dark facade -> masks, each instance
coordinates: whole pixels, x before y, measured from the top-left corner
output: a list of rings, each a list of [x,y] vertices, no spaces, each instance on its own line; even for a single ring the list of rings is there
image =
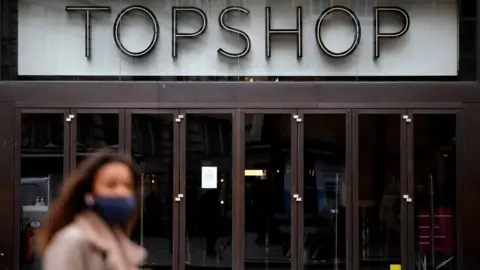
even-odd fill
[[[285,125],[277,130],[279,137],[289,138],[290,180],[291,191],[306,199],[308,193],[303,187],[308,180],[304,171],[308,163],[306,143],[315,130],[328,129],[328,124],[308,120],[309,115],[340,115],[343,122],[344,151],[345,207],[343,237],[344,260],[339,269],[375,269],[386,266],[379,261],[363,266],[366,256],[362,247],[362,228],[361,203],[366,183],[363,179],[367,167],[377,171],[382,170],[369,163],[365,148],[377,141],[398,136],[398,152],[380,157],[395,159],[402,193],[414,197],[414,205],[403,197],[400,207],[400,257],[388,264],[402,264],[402,269],[418,269],[418,219],[416,192],[417,161],[421,159],[416,134],[433,121],[429,116],[444,116],[445,133],[452,132],[455,145],[450,155],[454,155],[452,190],[455,234],[454,263],[449,269],[475,270],[479,267],[477,246],[480,241],[478,209],[480,202],[480,171],[477,164],[480,159],[480,144],[476,141],[480,136],[480,89],[479,82],[480,62],[478,57],[461,66],[459,74],[469,74],[462,78],[410,78],[407,82],[394,77],[389,81],[358,80],[332,81],[301,81],[292,79],[286,82],[190,81],[177,81],[173,78],[163,81],[120,81],[79,78],[48,78],[48,81],[16,76],[12,37],[15,27],[2,15],[2,80],[0,84],[0,140],[3,144],[0,154],[0,216],[4,218],[0,225],[0,269],[21,269],[20,261],[24,255],[21,233],[21,185],[23,157],[22,139],[24,115],[57,115],[63,119],[73,116],[63,127],[63,173],[70,172],[81,158],[78,142],[81,114],[110,114],[118,121],[116,142],[119,150],[131,152],[133,148],[133,118],[138,115],[166,115],[172,119],[172,152],[170,193],[180,199],[171,205],[171,269],[184,269],[197,266],[191,263],[188,237],[189,215],[188,205],[178,194],[189,198],[190,175],[189,168],[189,135],[188,121],[198,115],[224,115],[229,119],[230,131],[219,135],[232,142],[226,165],[230,174],[231,265],[226,267],[239,270],[252,268],[335,269],[332,263],[311,263],[303,258],[310,242],[304,236],[307,226],[307,200],[294,207],[290,206],[287,237],[291,253],[288,260],[278,262],[273,260],[247,260],[245,232],[249,224],[246,220],[248,213],[246,186],[249,149],[246,145],[246,119],[248,115],[283,115],[288,117]],[[384,137],[361,130],[368,129],[369,115],[391,118],[399,124],[392,128],[386,123],[380,127],[397,134]],[[464,42],[474,46],[474,55],[480,53],[480,23],[475,19],[474,39]],[[427,142],[442,136],[442,128],[426,132]],[[5,0],[2,5],[2,14],[12,14],[12,7]],[[447,132],[450,119],[454,124]],[[154,262],[145,267],[158,267]],[[480,9],[475,5],[477,19]],[[269,238],[274,239],[272,231]],[[296,197],[291,200],[293,206]]]

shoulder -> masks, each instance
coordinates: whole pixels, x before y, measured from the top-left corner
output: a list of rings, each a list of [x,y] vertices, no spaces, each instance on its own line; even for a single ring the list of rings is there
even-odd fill
[[[73,224],[64,228],[56,233],[44,254],[43,259],[43,269],[56,270],[63,270],[68,269],[72,270],[79,269],[88,269],[88,261],[86,258],[90,258],[90,250],[89,243],[82,231]]]
[[[71,224],[56,233],[51,241],[46,253],[50,253],[56,251],[72,251],[76,250],[78,252],[82,247],[86,247],[88,243],[87,239],[82,231],[75,224]]]

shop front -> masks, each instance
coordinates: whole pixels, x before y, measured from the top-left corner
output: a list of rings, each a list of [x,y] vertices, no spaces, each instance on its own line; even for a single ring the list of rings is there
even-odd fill
[[[478,49],[477,6],[475,1],[366,2],[336,1],[105,1],[89,5],[77,0],[17,0],[2,4],[3,25],[0,109],[2,150],[0,154],[0,213],[5,222],[0,222],[0,269],[40,270],[41,258],[34,250],[35,234],[63,182],[79,163],[103,147],[131,154],[141,173],[140,200],[141,215],[131,238],[149,250],[143,269],[342,269],[349,270],[404,269],[478,270],[477,246],[480,241],[477,218],[479,199],[480,120],[480,89],[478,85]]]

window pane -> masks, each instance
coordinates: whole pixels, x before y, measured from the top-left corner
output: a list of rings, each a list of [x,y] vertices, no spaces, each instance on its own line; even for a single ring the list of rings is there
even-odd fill
[[[21,228],[20,243],[20,269],[41,270],[40,255],[35,252],[34,230],[40,228],[44,221],[44,217],[48,211],[51,202],[57,195],[64,176],[64,159],[66,158],[64,146],[64,127],[65,122],[63,113],[56,114],[22,114],[21,119],[21,135],[20,142],[21,146],[20,159],[20,195],[21,219],[20,224]]]
[[[307,267],[318,267],[335,270],[346,269],[347,258],[346,253],[346,221],[347,193],[345,179],[345,158],[346,140],[345,115],[308,115],[304,115],[304,187],[303,201],[304,211],[304,233],[303,237],[305,254],[304,260]]]
[[[173,215],[172,211],[173,191],[173,115],[141,114],[133,114],[132,119],[131,142],[131,153],[141,172],[141,184],[140,189],[141,199],[141,210],[139,219],[133,233],[133,239],[147,250],[148,254],[144,267],[162,267],[162,269],[172,269],[172,229]]]
[[[230,114],[188,114],[186,121],[186,185],[185,189],[186,211],[186,250],[185,263],[192,268],[198,267],[213,268],[230,268],[232,264],[232,153],[231,145],[232,135],[232,118]]]
[[[358,206],[359,226],[359,241],[360,261],[360,269],[366,270],[381,269],[389,269],[392,264],[401,264],[402,253],[401,239],[408,236],[401,234],[401,191],[400,158],[400,115],[366,115],[359,115],[359,151],[358,155],[359,163],[359,181],[358,186],[359,202]]]
[[[77,163],[79,163],[87,157],[93,154],[98,150],[104,148],[110,148],[118,151],[119,147],[119,114],[94,114],[80,113],[76,115],[77,119],[77,140],[76,145]]]
[[[244,240],[245,244],[245,269],[260,268],[290,267],[290,256],[295,250],[290,249],[291,221],[291,177],[291,135],[290,114],[246,114],[245,119],[245,220]]]
[[[456,136],[456,117],[454,113],[450,115],[414,115],[414,175],[415,241],[416,270],[428,269],[439,269],[452,270],[456,269],[456,207]]]

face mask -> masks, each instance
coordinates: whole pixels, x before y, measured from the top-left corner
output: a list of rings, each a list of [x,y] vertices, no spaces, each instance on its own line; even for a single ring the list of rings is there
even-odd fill
[[[104,196],[94,196],[94,209],[110,224],[120,225],[124,226],[135,207],[135,198],[132,196],[118,196],[114,197]]]

